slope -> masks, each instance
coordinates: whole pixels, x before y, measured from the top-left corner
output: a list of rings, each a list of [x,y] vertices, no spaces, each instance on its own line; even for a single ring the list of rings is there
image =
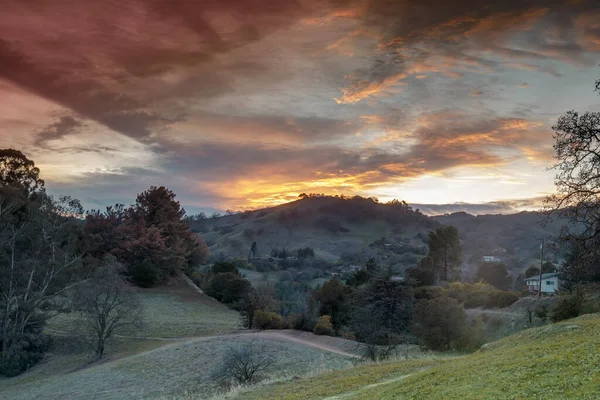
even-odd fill
[[[249,399],[275,398],[283,400],[330,398],[361,399],[508,399],[535,398],[564,399],[597,399],[600,379],[600,315],[594,314],[584,316],[562,323],[527,330],[487,345],[477,353],[466,356],[434,360],[419,360],[368,365],[326,374],[306,380],[262,387],[240,394],[238,398]]]
[[[384,264],[405,267],[414,266],[427,251],[427,233],[441,224],[454,225],[458,228],[464,247],[463,261],[474,264],[482,255],[499,254],[511,269],[528,267],[531,259],[538,257],[540,240],[555,238],[565,221],[555,220],[546,226],[540,226],[543,216],[540,212],[523,212],[511,215],[486,215],[474,216],[463,212],[433,217],[429,217],[401,202],[383,204],[368,198],[329,197],[311,197],[278,206],[214,218],[195,219],[192,223],[193,230],[201,235],[209,246],[213,257],[247,257],[253,242],[258,244],[258,256],[269,256],[272,249],[284,249],[292,250],[304,247],[313,247],[317,258],[333,262],[341,259],[346,264],[363,264],[371,257]],[[546,259],[559,260],[560,254],[548,248]]]
[[[314,249],[316,257],[329,261],[335,261],[345,254],[364,254],[363,258],[378,254],[377,244],[369,245],[383,238],[385,243],[397,245],[387,249],[385,256],[389,258],[395,257],[402,262],[404,254],[413,261],[427,249],[423,241],[428,231],[438,225],[435,221],[411,209],[404,203],[382,204],[367,198],[312,197],[285,204],[280,206],[220,217],[197,220],[192,223],[193,230],[200,234],[208,244],[213,255],[217,256],[221,254],[231,257],[247,257],[253,241],[258,245],[257,256],[269,256],[272,249],[284,249],[293,250],[309,246]],[[379,247],[383,247],[383,241]]]
[[[219,360],[231,346],[244,346],[250,343],[272,353],[276,361],[269,373],[287,375],[306,374],[319,368],[336,369],[347,367],[359,356],[352,352],[352,342],[334,338],[329,342],[324,342],[321,338],[311,334],[298,335],[288,331],[266,331],[262,332],[230,334],[198,338],[191,338],[109,362],[95,364],[89,367],[63,374],[33,379],[14,378],[1,381],[0,398],[9,398],[15,400],[38,399],[143,399],[177,395],[192,391],[200,394],[198,398],[205,398],[219,391],[220,380],[215,375],[220,366]]]

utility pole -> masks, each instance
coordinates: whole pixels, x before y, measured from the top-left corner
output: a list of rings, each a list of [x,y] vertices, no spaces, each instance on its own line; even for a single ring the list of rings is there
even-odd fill
[[[539,282],[538,297],[541,297],[542,295],[542,276],[543,258],[544,244],[544,240],[543,238],[540,247],[541,252],[540,263]]]

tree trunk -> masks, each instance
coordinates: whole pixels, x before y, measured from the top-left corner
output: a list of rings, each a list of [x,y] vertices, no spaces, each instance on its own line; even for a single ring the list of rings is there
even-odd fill
[[[103,355],[104,349],[104,340],[102,339],[100,339],[97,346],[96,353],[96,361],[97,361],[101,360]]]

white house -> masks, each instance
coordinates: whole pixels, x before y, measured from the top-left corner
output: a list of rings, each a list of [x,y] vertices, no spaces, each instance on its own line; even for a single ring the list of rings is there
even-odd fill
[[[549,294],[553,294],[559,291],[559,284],[558,273],[543,273],[542,276],[542,293]],[[537,293],[539,289],[539,275],[535,275],[525,279],[528,291],[533,293]]]
[[[494,256],[482,256],[482,261],[484,262],[488,262],[490,263],[495,262],[499,262],[502,261],[498,258]]]

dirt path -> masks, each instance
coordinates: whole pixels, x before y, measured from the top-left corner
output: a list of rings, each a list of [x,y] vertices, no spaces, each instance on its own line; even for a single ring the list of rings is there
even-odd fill
[[[267,331],[250,331],[242,333],[237,333],[198,337],[186,337],[172,338],[144,336],[133,336],[115,335],[115,337],[127,339],[150,340],[174,342],[203,341],[216,340],[221,340],[229,338],[237,338],[245,336],[251,336],[264,339],[270,339],[295,343],[302,344],[306,346],[315,348],[347,357],[352,358],[361,359],[359,355],[347,352],[331,346],[299,337],[285,331],[265,330]],[[69,332],[47,328],[46,330],[54,334],[69,336]]]
[[[314,342],[295,336],[291,334],[286,334],[286,332],[276,331],[262,331],[253,334],[257,336],[264,338],[272,338],[295,343],[303,344],[307,346],[319,349],[340,355],[352,358],[360,359],[361,358],[358,354],[349,353],[339,349],[329,346],[325,344]]]
[[[376,387],[393,383],[401,381],[409,377],[415,375],[413,374],[404,375],[383,381],[372,384],[366,385],[355,390],[334,396],[328,397],[322,400],[335,400],[348,399],[357,396],[362,392],[370,389]]]

